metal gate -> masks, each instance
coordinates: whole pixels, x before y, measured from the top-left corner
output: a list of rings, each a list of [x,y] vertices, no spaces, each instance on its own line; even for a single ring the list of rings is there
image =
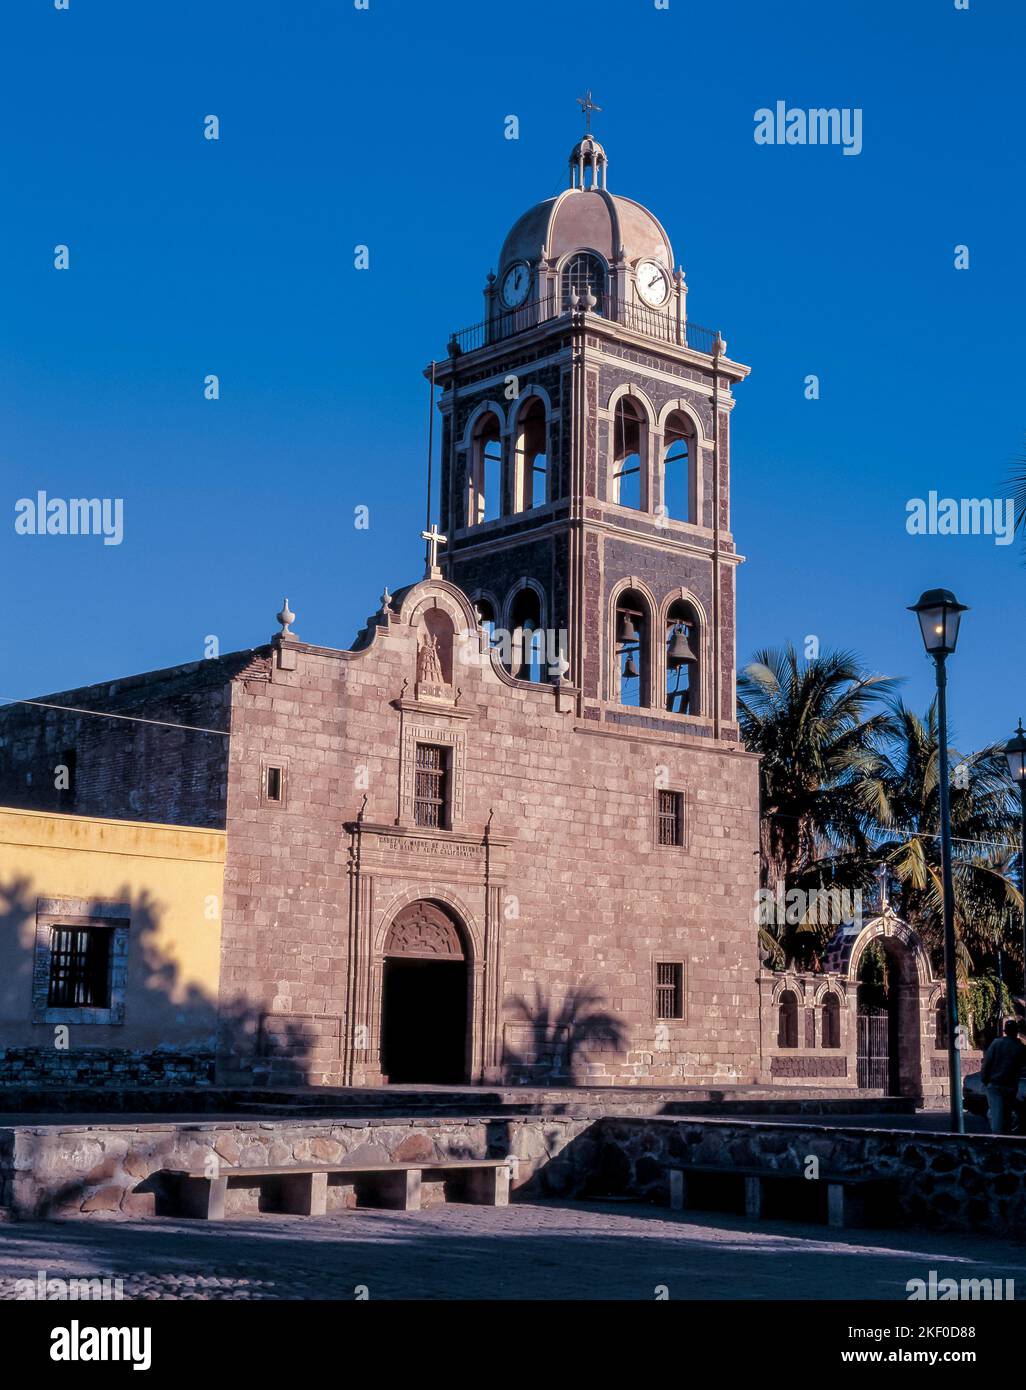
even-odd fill
[[[876,1089],[888,1091],[890,1080],[889,1070],[888,1013],[860,1013],[857,1017],[857,1083],[859,1088]]]

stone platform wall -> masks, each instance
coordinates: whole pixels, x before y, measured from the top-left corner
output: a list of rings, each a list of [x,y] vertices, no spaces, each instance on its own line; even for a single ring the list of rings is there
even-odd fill
[[[212,1164],[230,1174],[231,1167],[347,1160],[350,1164],[474,1157],[516,1157],[514,1188],[532,1196],[625,1197],[668,1203],[667,1167],[686,1162],[762,1166],[801,1176],[811,1155],[819,1160],[820,1171],[895,1177],[896,1209],[889,1224],[955,1230],[986,1230],[1002,1236],[1026,1234],[1026,1140],[985,1136],[965,1136],[760,1120],[609,1117],[580,1113],[566,1116],[539,1116],[324,1120],[228,1120],[178,1123],[16,1126],[0,1129],[0,1208],[17,1218],[162,1214],[170,1209],[170,1194],[157,1175],[165,1167],[210,1173]],[[258,1211],[258,1188],[230,1188],[228,1212]],[[330,1205],[346,1205],[349,1188],[330,1192]],[[427,1201],[442,1194],[428,1187]]]
[[[646,1119],[608,1117],[598,1122],[589,1140],[597,1149],[593,1171],[577,1189],[579,1193],[627,1195],[655,1202],[668,1202],[667,1167],[687,1163],[766,1167],[801,1176],[811,1155],[818,1159],[820,1171],[895,1178],[897,1208],[893,1224],[951,1230],[986,1230],[1002,1236],[1026,1234],[1026,1139],[977,1135],[970,1136],[794,1123],[779,1124],[738,1120],[677,1120],[660,1117]]]
[[[513,1186],[522,1187],[541,1171],[536,1188],[550,1194],[569,1191],[575,1183],[575,1164],[560,1157],[567,1145],[595,1123],[593,1119],[469,1117],[332,1121],[232,1121],[122,1125],[52,1125],[0,1128],[0,1209],[19,1219],[110,1215],[149,1216],[169,1210],[171,1193],[157,1174],[166,1168],[210,1173],[212,1163],[228,1173],[232,1167],[339,1161],[378,1163],[453,1158],[516,1156],[518,1163]],[[258,1188],[229,1188],[228,1213],[257,1212]],[[345,1205],[345,1194],[341,1188],[329,1193],[329,1205]],[[592,1152],[586,1141],[578,1164]],[[428,1187],[425,1201],[442,1194]]]

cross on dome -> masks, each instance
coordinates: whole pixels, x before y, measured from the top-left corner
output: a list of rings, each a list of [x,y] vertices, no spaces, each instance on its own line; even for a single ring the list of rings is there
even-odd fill
[[[605,189],[608,162],[604,147],[590,134],[591,112],[603,110],[592,99],[590,88],[585,97],[576,99],[582,108],[586,123],[586,134],[574,147],[569,158],[570,182],[570,189],[600,188]],[[590,170],[590,179],[586,176]]]
[[[600,111],[603,109],[593,102],[591,88],[586,93],[585,97],[576,99],[578,103],[582,106],[582,110],[586,123],[586,135],[590,135],[591,111]]]

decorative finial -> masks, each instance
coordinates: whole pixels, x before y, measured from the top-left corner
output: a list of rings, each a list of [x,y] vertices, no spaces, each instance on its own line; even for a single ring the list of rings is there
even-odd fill
[[[283,605],[281,611],[276,614],[276,619],[281,625],[281,630],[278,635],[282,637],[294,636],[290,629],[291,623],[295,621],[295,614],[290,609],[287,597],[283,601]]]
[[[582,114],[584,115],[586,123],[586,134],[590,134],[591,126],[591,115],[592,111],[600,111],[603,109],[593,102],[591,88],[586,93],[585,97],[576,99],[578,104],[582,106]]]
[[[392,602],[392,597],[386,585],[381,596],[381,607],[380,612],[382,616],[387,616]]]
[[[717,331],[717,336],[714,345],[714,355],[718,357],[725,355],[727,349],[727,345],[721,334]]]

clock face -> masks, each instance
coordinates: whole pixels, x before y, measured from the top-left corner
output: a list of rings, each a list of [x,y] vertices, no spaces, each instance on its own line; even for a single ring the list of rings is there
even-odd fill
[[[501,294],[503,303],[510,308],[519,306],[526,300],[530,285],[530,270],[527,264],[523,262],[517,262],[510,267],[504,275],[501,284]]]
[[[635,273],[635,282],[639,296],[648,306],[655,307],[662,305],[668,297],[670,289],[669,276],[664,268],[653,260],[643,260],[637,265]]]

